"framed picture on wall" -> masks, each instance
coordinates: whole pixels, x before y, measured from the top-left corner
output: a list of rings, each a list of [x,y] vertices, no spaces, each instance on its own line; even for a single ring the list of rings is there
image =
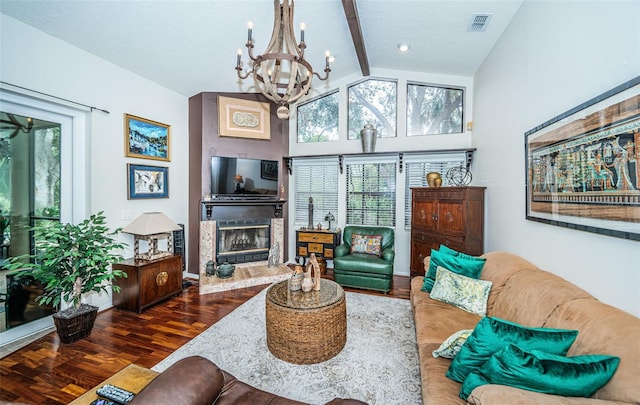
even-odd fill
[[[127,114],[124,114],[125,156],[130,157],[149,159],[165,161],[170,161],[170,152],[171,130],[170,126],[165,124]]]
[[[526,219],[534,221],[634,240],[640,240],[640,75],[530,130],[525,133],[526,167]]]
[[[219,135],[225,137],[231,137],[264,140],[270,140],[270,104],[265,102],[260,102],[248,100],[218,96]]]
[[[148,166],[149,165],[127,164],[128,180],[128,199],[169,198],[168,167]]]

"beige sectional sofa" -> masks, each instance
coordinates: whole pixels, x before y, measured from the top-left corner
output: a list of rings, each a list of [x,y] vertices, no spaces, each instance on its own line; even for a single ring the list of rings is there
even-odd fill
[[[586,354],[606,354],[620,357],[620,363],[612,379],[590,398],[564,397],[493,384],[479,386],[471,392],[468,403],[475,405],[498,404],[521,405],[540,404],[548,405],[599,404],[640,404],[640,319],[628,313],[601,302],[582,289],[555,275],[541,269],[520,257],[506,252],[491,252],[481,256],[487,259],[479,278],[493,282],[487,305],[487,315],[499,318],[530,327],[543,327],[579,330],[578,336],[566,356]],[[459,405],[467,403],[458,397],[461,384],[444,377],[452,360],[443,357],[434,358],[432,353],[444,340],[455,332],[464,329],[473,329],[481,317],[464,311],[448,304],[431,299],[428,293],[421,291],[424,277],[415,277],[411,282],[411,300],[415,323],[420,360],[423,404],[428,405]],[[616,269],[602,269],[604,278]],[[425,272],[429,265],[429,258],[425,258]]]

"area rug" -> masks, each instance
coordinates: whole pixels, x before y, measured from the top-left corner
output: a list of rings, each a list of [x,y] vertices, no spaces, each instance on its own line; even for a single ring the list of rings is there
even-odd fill
[[[265,289],[155,366],[153,370],[162,371],[178,360],[191,355],[200,355],[209,359],[239,379],[255,387],[292,399],[313,404],[323,404],[336,397],[355,398],[372,405],[404,404],[421,404],[421,389],[415,329],[409,300],[399,299],[347,292],[347,342],[344,349],[335,357],[327,361],[312,365],[294,365],[278,359],[269,352],[266,342],[265,309]]]

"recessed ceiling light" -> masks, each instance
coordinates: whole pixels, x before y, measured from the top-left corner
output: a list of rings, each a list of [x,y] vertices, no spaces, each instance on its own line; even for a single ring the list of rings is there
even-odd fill
[[[399,52],[404,53],[408,52],[409,48],[410,49],[409,45],[405,44],[399,44],[398,47]]]

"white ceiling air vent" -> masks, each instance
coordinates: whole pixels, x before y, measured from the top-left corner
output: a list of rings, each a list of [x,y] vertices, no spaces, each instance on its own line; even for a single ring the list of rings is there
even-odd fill
[[[468,32],[485,32],[488,25],[492,17],[492,14],[473,14],[469,25],[467,29]]]

